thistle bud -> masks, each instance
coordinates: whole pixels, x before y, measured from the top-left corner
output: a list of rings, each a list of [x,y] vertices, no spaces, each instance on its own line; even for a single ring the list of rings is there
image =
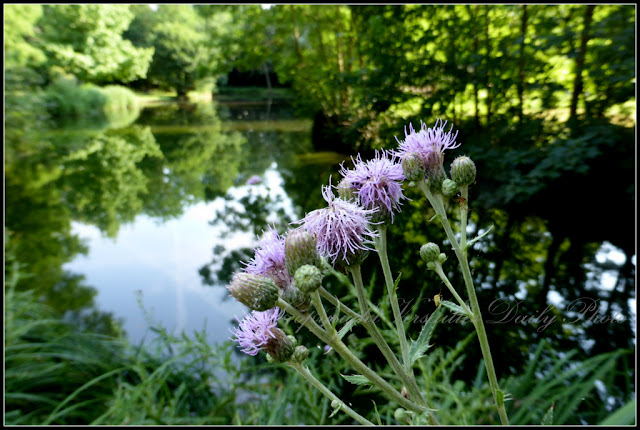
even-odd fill
[[[272,361],[276,363],[282,363],[288,361],[293,356],[296,346],[296,342],[294,336],[287,336],[280,328],[275,328],[270,331],[273,336],[269,338],[265,345],[261,348],[266,351],[268,355],[267,359],[272,358],[268,361]]]
[[[420,249],[420,255],[422,259],[426,262],[433,262],[437,261],[439,256],[440,252],[438,245],[432,242],[423,245]]]
[[[311,299],[309,294],[302,292],[296,286],[291,286],[281,291],[281,295],[282,299],[286,301],[296,309],[301,312],[306,312],[310,308],[311,304]]]
[[[458,184],[454,181],[450,179],[445,179],[442,184],[442,193],[446,196],[451,197],[457,194],[459,189]]]
[[[232,296],[240,302],[253,310],[260,311],[265,311],[274,307],[278,299],[278,288],[272,280],[261,275],[239,272],[234,275],[230,284],[227,288]]]
[[[337,186],[337,190],[338,196],[342,199],[347,201],[352,200],[357,200],[357,195],[352,185],[351,181],[347,176],[339,182]]]
[[[472,184],[475,180],[476,174],[476,168],[474,163],[469,157],[465,156],[459,156],[452,162],[450,171],[451,177],[457,184],[462,185],[468,185]]]
[[[316,236],[306,230],[292,230],[287,235],[285,242],[285,266],[289,275],[294,275],[299,268],[304,265],[312,265],[321,268],[322,262],[316,246],[317,242]]]
[[[307,265],[300,266],[295,273],[294,280],[296,285],[302,292],[306,293],[310,293],[316,291],[322,284],[323,275],[318,267],[311,265]]]
[[[325,275],[329,273],[332,269],[332,267],[329,263],[325,258],[321,257],[321,264],[319,268],[320,268],[323,275]]]
[[[402,162],[402,166],[405,177],[410,181],[419,181],[424,178],[425,174],[425,168],[424,163],[422,159],[418,154],[412,153],[408,153],[403,157]]]
[[[293,360],[299,363],[301,363],[308,358],[309,354],[308,350],[305,346],[301,345],[295,348],[293,355]]]

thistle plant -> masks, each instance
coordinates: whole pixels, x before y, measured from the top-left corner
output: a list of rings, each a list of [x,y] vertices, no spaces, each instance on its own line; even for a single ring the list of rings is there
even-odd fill
[[[473,323],[482,352],[492,393],[502,424],[509,424],[504,406],[505,394],[499,389],[488,342],[468,263],[468,248],[481,237],[468,241],[466,236],[468,199],[468,189],[475,181],[476,169],[472,160],[464,155],[453,160],[448,178],[444,166],[445,151],[459,147],[452,127],[446,132],[444,122],[438,120],[432,129],[423,123],[417,132],[410,123],[403,139],[394,151],[376,151],[374,159],[363,161],[360,154],[352,158],[353,169],[340,166],[341,181],[335,186],[322,186],[322,194],[328,206],[308,213],[281,236],[271,227],[260,240],[254,256],[243,270],[235,274],[228,288],[233,296],[251,309],[233,333],[243,352],[253,356],[264,350],[270,362],[287,364],[331,400],[334,413],[341,410],[361,424],[372,425],[370,421],[349,407],[316,378],[305,364],[309,351],[277,327],[278,320],[285,312],[343,358],[358,374],[356,378],[378,388],[397,408],[395,416],[412,423],[438,425],[437,411],[427,403],[429,387],[418,387],[412,367],[429,346],[428,341],[438,319],[429,319],[416,341],[409,343],[397,297],[399,279],[395,281],[387,255],[387,226],[394,222],[404,200],[403,186],[417,186],[433,208],[454,252],[463,276],[468,304],[449,280],[442,267],[448,257],[438,244],[429,242],[416,251],[427,264],[427,269],[435,271],[458,304],[440,299],[436,306],[466,317]],[[361,265],[368,254],[378,253],[390,306],[393,314],[398,350],[394,351],[382,335],[373,318],[371,304],[364,287]],[[362,325],[387,362],[399,382],[390,383],[358,358],[341,339],[354,324]],[[322,286],[325,276],[338,270],[351,274],[353,292],[357,298],[358,310],[352,309]],[[459,236],[455,234],[445,209],[445,201],[459,193],[467,207],[461,209]],[[330,319],[325,308],[327,301],[335,308],[335,314],[344,313],[349,321],[338,328],[338,318]]]

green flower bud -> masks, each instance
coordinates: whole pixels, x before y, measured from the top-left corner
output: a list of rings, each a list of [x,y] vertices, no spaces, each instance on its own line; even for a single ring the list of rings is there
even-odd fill
[[[450,179],[445,179],[442,184],[442,193],[446,196],[451,197],[457,194],[459,190],[458,184],[454,181]]]
[[[301,363],[308,358],[309,354],[308,350],[305,346],[301,345],[295,348],[293,356],[293,360],[299,363]]]
[[[303,313],[309,309],[311,305],[311,298],[308,294],[301,291],[295,286],[291,286],[281,291],[281,298],[290,304],[299,311]]]
[[[418,154],[410,153],[403,157],[402,162],[402,166],[404,174],[407,180],[412,181],[419,181],[424,178],[425,174],[425,168],[424,163],[421,157]]]
[[[332,267],[327,260],[323,257],[321,257],[321,264],[319,268],[320,268],[323,275],[329,274],[332,269]]]
[[[268,355],[267,360],[270,356],[272,362],[281,363],[288,361],[294,354],[297,342],[293,336],[287,336],[280,328],[275,328],[271,330],[273,337],[268,340],[266,344],[261,347],[266,351]]]
[[[295,271],[294,279],[295,283],[299,290],[305,293],[310,293],[318,289],[322,284],[323,275],[318,267],[311,265],[303,265]]]
[[[427,269],[430,270],[435,270],[436,266],[434,262],[433,261],[429,261],[428,263],[427,261]]]
[[[294,275],[299,268],[304,265],[313,265],[319,268],[322,268],[322,261],[316,247],[317,239],[313,234],[307,231],[298,229],[290,231],[285,240],[285,266],[289,275]]]
[[[446,254],[442,253],[440,253],[437,260],[441,264],[445,262],[447,258]]]
[[[234,276],[230,284],[227,288],[232,296],[240,302],[253,310],[260,311],[265,311],[274,307],[278,299],[278,288],[272,280],[260,275],[241,272],[237,272]]]
[[[475,180],[476,176],[476,168],[474,163],[469,157],[465,156],[459,156],[452,162],[450,171],[451,177],[457,184],[462,185],[468,185],[472,184]]]
[[[420,255],[422,259],[426,262],[433,262],[437,261],[439,256],[440,252],[438,245],[432,242],[423,245],[420,249]]]
[[[337,184],[337,192],[339,197],[344,200],[357,200],[358,197],[357,194],[353,188],[351,182],[348,178],[344,178]]]

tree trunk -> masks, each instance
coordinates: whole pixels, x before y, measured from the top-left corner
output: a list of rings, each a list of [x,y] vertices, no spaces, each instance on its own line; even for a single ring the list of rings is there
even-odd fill
[[[544,278],[540,289],[535,299],[540,310],[543,309],[547,306],[547,297],[550,290],[551,282],[555,275],[557,268],[555,262],[557,253],[564,239],[557,233],[552,233],[553,237],[552,241],[547,250],[546,260],[544,266]]]
[[[590,38],[589,33],[595,5],[588,5],[585,10],[584,21],[584,27],[581,36],[581,42],[576,61],[575,77],[570,107],[569,122],[573,123],[576,120],[578,99],[582,93],[583,89],[583,79],[582,75],[583,71],[587,44]]]
[[[501,235],[500,240],[497,246],[497,249],[503,251],[503,252],[508,249],[511,235],[511,231],[515,225],[515,221],[514,216],[507,215],[507,223],[503,231],[505,232]],[[493,291],[497,292],[498,285],[502,270],[503,264],[505,260],[504,258],[496,258],[493,273],[493,282],[492,287]]]
[[[271,100],[272,94],[272,88],[271,81],[270,77],[269,70],[268,66],[266,62],[263,62],[262,66],[265,74],[269,97]]]
[[[297,20],[297,13],[294,5],[290,5],[291,14],[294,27],[294,34],[295,48],[296,54],[300,63],[302,63],[303,59],[302,53],[299,41],[300,35]]]
[[[527,27],[527,21],[528,17],[527,12],[527,5],[523,5],[520,31],[522,40],[520,47],[520,55],[518,65],[518,80],[517,89],[519,102],[518,113],[519,123],[521,124],[523,120],[524,91],[525,83],[525,42]]]
[[[486,119],[487,127],[490,134],[491,114],[492,105],[491,76],[490,64],[491,50],[491,40],[489,36],[489,25],[490,21],[489,18],[490,6],[485,4],[485,42],[486,52],[485,56],[486,78],[487,99],[486,103],[487,107],[487,115]]]
[[[478,130],[479,128],[479,108],[478,79],[477,75],[478,71],[478,67],[474,65],[472,73],[473,73],[473,77],[472,81],[473,85],[474,103],[474,121],[475,129]],[[477,13],[478,5],[475,5],[473,11],[470,5],[467,5],[467,10],[471,21],[473,37],[474,54],[477,56],[479,55],[479,43],[477,31]]]

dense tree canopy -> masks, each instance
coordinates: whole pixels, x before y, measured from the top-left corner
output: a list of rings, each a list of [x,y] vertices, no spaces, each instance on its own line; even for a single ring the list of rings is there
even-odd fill
[[[153,53],[152,49],[134,47],[130,41],[123,39],[122,34],[127,28],[133,17],[127,5],[43,5],[43,12],[39,22],[41,29],[42,46],[47,55],[50,67],[59,67],[85,81],[95,83],[126,82],[145,77]]]

